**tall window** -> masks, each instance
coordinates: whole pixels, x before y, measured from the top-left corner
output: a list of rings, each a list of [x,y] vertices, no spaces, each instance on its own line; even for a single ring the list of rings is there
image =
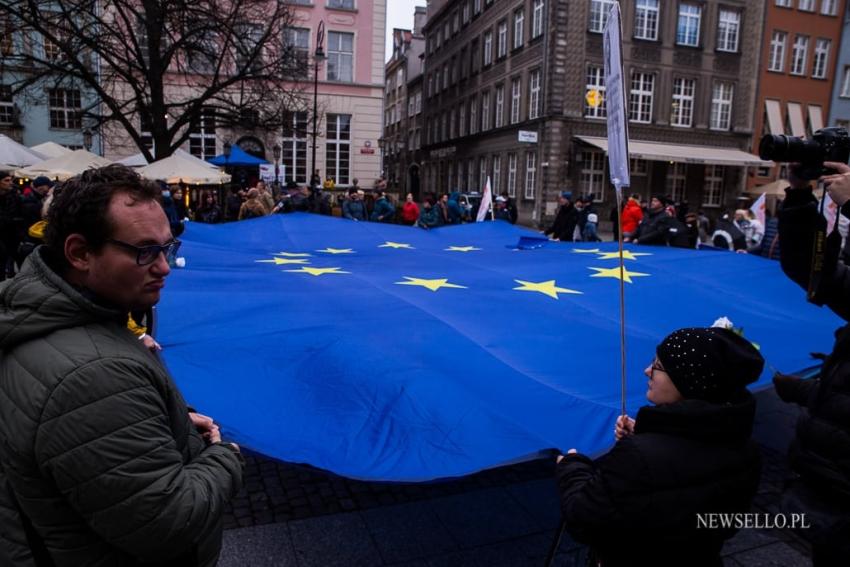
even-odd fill
[[[638,39],[651,40],[656,40],[658,33],[658,23],[659,11],[658,0],[636,0],[635,25],[634,37]]]
[[[490,96],[490,91],[484,92],[481,96],[481,123],[482,121],[481,130],[486,131],[490,129],[491,122],[490,121],[490,105],[491,101]]]
[[[82,128],[82,118],[81,95],[79,90],[73,89],[49,89],[49,128],[70,129],[78,130]]]
[[[602,33],[607,22],[611,7],[616,3],[616,0],[591,0],[590,12],[589,31],[597,33]]]
[[[285,167],[285,182],[307,183],[307,142],[308,116],[306,112],[289,113],[284,118],[285,124],[283,128],[281,162]]]
[[[193,120],[190,126],[189,142],[190,152],[193,156],[203,159],[211,158],[216,155],[216,127],[215,114],[212,109],[203,109],[199,117]]]
[[[685,193],[686,169],[686,164],[677,162],[669,166],[666,178],[666,193],[671,196],[672,200],[677,203],[684,201]]]
[[[493,56],[493,52],[492,48],[493,40],[492,31],[488,31],[484,33],[483,48],[483,65],[486,66],[492,64]]]
[[[481,0],[473,0],[473,14],[477,14],[481,12]]]
[[[587,151],[582,151],[580,183],[582,193],[586,195],[592,195],[594,201],[601,201],[604,197],[604,167],[605,157],[603,153],[598,151]]]
[[[521,86],[520,79],[513,79],[511,85],[511,99],[510,122],[512,124],[518,123],[520,119]]]
[[[327,7],[332,8],[343,9],[347,9],[354,10],[354,0],[328,0]]]
[[[812,76],[815,78],[826,78],[826,73],[828,65],[829,53],[831,44],[830,40],[821,38],[816,40],[816,43],[813,66],[813,72]]]
[[[468,23],[470,19],[470,0],[466,0],[463,4],[462,11],[462,22],[464,25]]]
[[[483,189],[485,185],[488,176],[487,157],[483,156],[479,158],[479,183],[481,188]]]
[[[722,194],[724,171],[723,166],[715,165],[708,165],[706,168],[705,181],[703,195],[702,205],[708,207],[719,207],[722,202]]]
[[[604,68],[600,66],[589,65],[587,69],[586,82],[586,94],[593,90],[599,91],[602,101],[598,106],[594,107],[587,102],[587,97],[585,97],[584,116],[590,118],[606,118],[607,116],[605,93],[606,91],[604,81]]]
[[[724,82],[715,82],[712,91],[712,99],[710,121],[710,128],[716,130],[729,130],[731,126],[731,119],[733,96],[733,84]]]
[[[455,130],[457,114],[456,108],[449,111],[449,139],[455,138],[455,134],[456,130]]]
[[[695,86],[695,80],[691,79],[675,78],[673,84],[673,96],[671,116],[671,126],[688,127],[692,126]]]
[[[497,58],[505,57],[507,53],[507,43],[508,39],[507,34],[507,21],[504,20],[498,23],[497,42]]]
[[[333,114],[327,114],[326,153],[326,176],[332,177],[338,185],[349,185],[351,130],[351,115]]]
[[[476,134],[478,131],[478,101],[477,97],[473,96],[470,100],[470,111],[469,113],[470,117],[470,121],[469,130],[470,134]]]
[[[309,67],[310,30],[306,28],[287,28],[284,32],[284,39],[285,45],[290,51],[294,76],[298,78],[307,78]]]
[[[501,155],[495,154],[492,158],[492,191],[494,195],[499,195],[501,191]]]
[[[791,4],[792,0],[775,0],[775,5],[779,7],[791,7]]]
[[[821,5],[821,14],[826,15],[835,16],[837,13],[837,0],[822,0]]]
[[[338,32],[328,32],[328,57],[327,70],[328,80],[344,82],[353,82],[353,56],[354,34]]]
[[[844,69],[842,82],[840,94],[839,96],[847,98],[850,97],[850,66],[845,66]]]
[[[495,94],[495,128],[501,128],[504,124],[504,85],[500,85],[496,87]]]
[[[796,75],[806,75],[806,64],[809,38],[807,36],[797,35],[792,50],[792,63],[790,73]]]
[[[536,154],[533,150],[526,153],[526,172],[524,194],[525,199],[533,199],[535,194],[537,165]]]
[[[233,26],[234,34],[234,44],[236,60],[236,65],[241,69],[259,70],[263,65],[262,56],[262,50],[258,48],[263,32],[262,25],[246,22],[238,22]]]
[[[511,198],[516,196],[517,161],[517,155],[514,153],[508,153],[508,167],[507,188],[508,194]]]
[[[470,158],[468,161],[467,174],[467,190],[471,192],[480,189],[476,185],[475,170],[475,166],[474,159]]]
[[[719,15],[717,49],[719,51],[734,52],[738,51],[740,28],[740,13],[736,11],[720,9]]]
[[[459,136],[465,136],[467,133],[466,110],[466,103],[462,101],[458,109],[459,123]]]
[[[543,33],[544,7],[544,0],[534,0],[532,16],[532,25],[531,38],[533,39],[542,35]]]
[[[650,123],[652,119],[652,111],[654,88],[654,75],[650,73],[644,73],[636,72],[632,74],[630,95],[629,102],[629,120],[634,122],[643,123]]]
[[[0,85],[0,124],[8,125],[12,124],[14,117],[14,104],[11,86],[5,85]]]
[[[799,0],[798,6],[799,10],[804,11],[814,11],[815,7],[815,0]]]
[[[521,9],[514,12],[514,27],[513,48],[515,49],[521,47],[524,43],[524,10]]]
[[[701,20],[701,6],[696,4],[686,3],[681,3],[679,7],[676,44],[687,46],[699,46],[699,39]]]
[[[780,31],[774,31],[771,39],[769,55],[768,70],[771,71],[782,72],[784,68],[785,50],[787,38],[787,33]]]
[[[541,113],[540,105],[541,77],[541,70],[535,70],[530,73],[529,80],[529,111],[528,115],[529,119],[535,119],[539,117]]]

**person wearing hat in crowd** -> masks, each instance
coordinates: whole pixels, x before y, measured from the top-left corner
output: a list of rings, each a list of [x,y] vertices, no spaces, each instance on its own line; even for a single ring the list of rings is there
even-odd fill
[[[553,224],[542,233],[554,240],[567,241],[573,241],[573,235],[579,219],[579,213],[574,206],[572,202],[572,193],[568,191],[563,191],[559,197],[559,204],[560,206]]]
[[[354,221],[365,221],[367,220],[365,203],[362,201],[357,189],[351,188],[348,192],[348,198],[343,202],[342,209],[342,217]]]
[[[501,196],[495,198],[494,220],[503,220],[511,223],[511,216],[510,212],[507,207],[507,199]]]
[[[370,219],[373,222],[391,223],[394,222],[395,216],[395,206],[390,201],[386,194],[386,192],[382,190],[377,190],[377,197]]]
[[[668,335],[656,348],[656,356],[644,372],[649,379],[646,397],[653,405],[641,407],[635,420],[623,415],[615,422],[615,446],[596,461],[571,449],[568,454],[558,456],[556,465],[562,516],[570,535],[577,541],[588,544],[596,561],[605,567],[621,565],[688,566],[721,565],[720,554],[723,544],[737,529],[699,529],[698,514],[747,512],[757,489],[760,473],[760,451],[751,438],[756,401],[745,387],[759,378],[765,362],[754,345],[728,328],[683,328]]]
[[[633,241],[640,244],[663,245],[667,245],[668,229],[668,216],[666,210],[666,202],[665,197],[659,195],[655,195],[651,198],[647,214],[642,219],[636,230],[632,236],[628,238],[624,237],[625,242]]]

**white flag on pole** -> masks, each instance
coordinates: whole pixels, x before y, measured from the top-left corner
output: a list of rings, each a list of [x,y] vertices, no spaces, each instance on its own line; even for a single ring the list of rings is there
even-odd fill
[[[619,3],[615,2],[611,6],[607,23],[603,31],[603,44],[607,115],[607,129],[609,172],[611,182],[616,188],[618,200],[622,198],[622,187],[630,187],[627,108],[625,104],[625,89],[621,49],[622,45],[622,32]]]
[[[750,209],[763,226],[765,226],[766,218],[766,197],[763,193],[753,204]]]
[[[483,193],[483,195],[477,214],[476,221],[479,222],[484,221],[491,207],[493,202],[490,182],[490,178],[488,175]]]

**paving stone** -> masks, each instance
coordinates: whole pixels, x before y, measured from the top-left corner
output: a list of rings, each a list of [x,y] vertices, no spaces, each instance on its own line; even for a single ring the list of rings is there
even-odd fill
[[[560,525],[561,520],[559,498],[556,482],[554,478],[520,483],[507,487],[507,489],[519,504],[534,517],[541,529],[557,529]]]
[[[363,518],[358,513],[348,513],[290,522],[289,528],[299,567],[341,567],[374,566],[383,564],[380,554],[373,543]]]
[[[741,565],[748,567],[810,567],[812,564],[810,559],[785,543],[780,542],[741,552],[729,556]]]
[[[218,567],[295,567],[297,563],[288,528],[285,524],[271,524],[265,526],[232,530],[225,532]]]
[[[402,562],[439,555],[458,550],[458,546],[429,504],[424,502],[378,508],[360,512],[384,560],[388,563]]]
[[[721,552],[721,555],[729,555],[753,549],[781,541],[777,530],[741,529],[738,533],[726,542]]]

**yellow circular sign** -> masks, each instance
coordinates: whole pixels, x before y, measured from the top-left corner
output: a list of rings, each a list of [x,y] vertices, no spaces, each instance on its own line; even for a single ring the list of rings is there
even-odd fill
[[[587,92],[586,97],[586,101],[590,107],[596,108],[600,106],[603,101],[603,97],[600,91],[595,89],[592,89]]]

